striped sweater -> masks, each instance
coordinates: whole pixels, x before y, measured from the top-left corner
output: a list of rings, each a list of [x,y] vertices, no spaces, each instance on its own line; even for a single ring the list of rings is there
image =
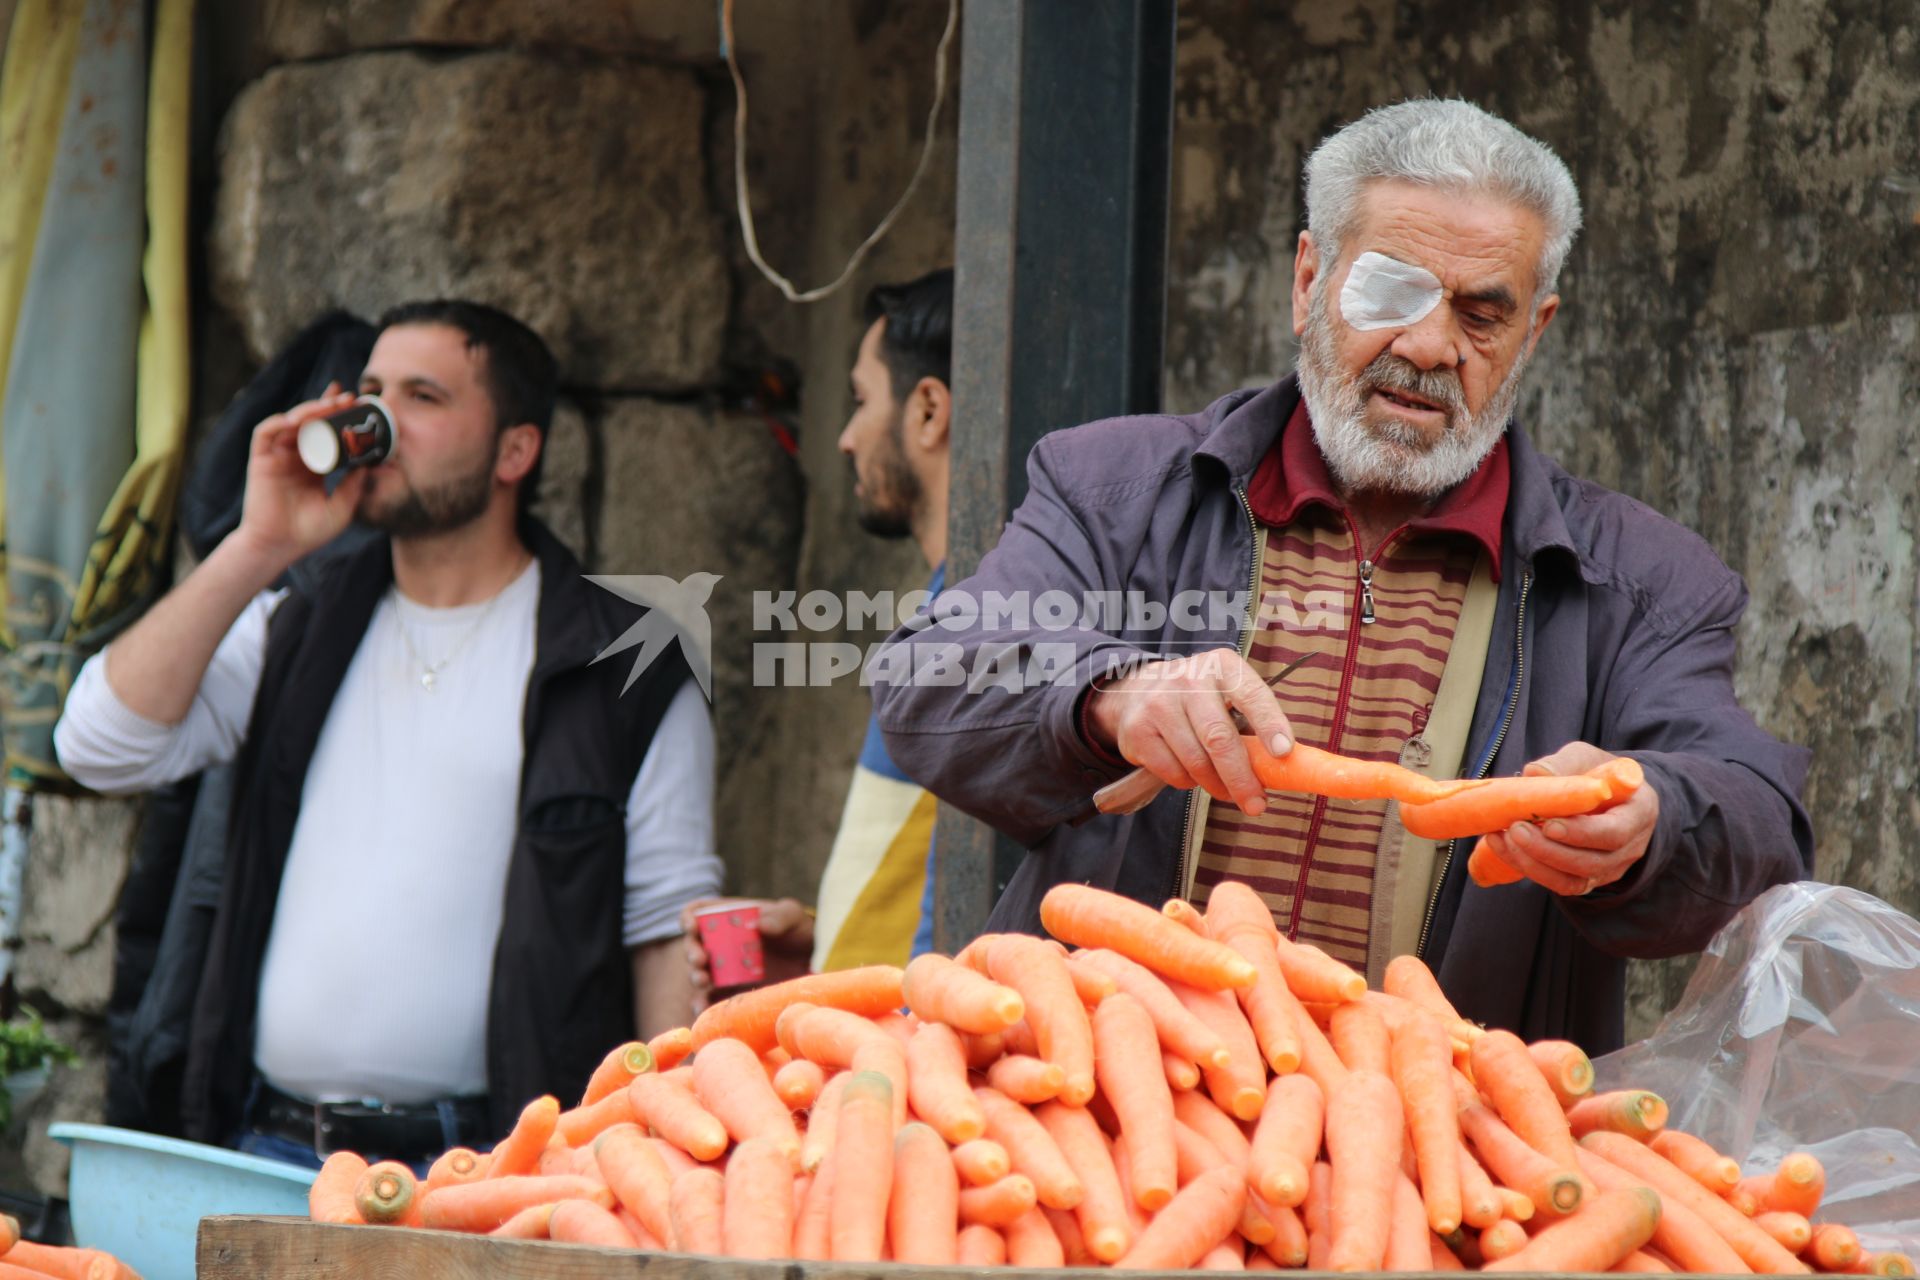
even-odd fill
[[[1477,559],[1487,554],[1496,574],[1508,467],[1504,439],[1481,468],[1423,516],[1363,553],[1357,528],[1342,507],[1316,445],[1303,403],[1249,485],[1248,502],[1265,531],[1260,594],[1247,661],[1269,681],[1295,657],[1310,656],[1275,690],[1300,742],[1364,759],[1394,762],[1427,725]],[[1388,815],[1386,801],[1348,801],[1275,793],[1266,812],[1254,818],[1225,803],[1210,805],[1195,868],[1193,898],[1202,905],[1216,882],[1229,878],[1245,881],[1265,899],[1283,932],[1364,969],[1375,908],[1375,865]]]

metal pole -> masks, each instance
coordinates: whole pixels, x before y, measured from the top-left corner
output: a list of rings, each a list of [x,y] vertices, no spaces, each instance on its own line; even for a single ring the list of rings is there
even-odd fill
[[[954,398],[948,582],[970,575],[1026,492],[1025,456],[1044,432],[1104,417],[1158,410],[1162,385],[1175,19],[1174,0],[1103,0],[1098,4],[1035,0],[968,0],[964,20],[957,177]],[[1025,850],[943,804],[936,837],[935,940],[949,952],[976,934]]]

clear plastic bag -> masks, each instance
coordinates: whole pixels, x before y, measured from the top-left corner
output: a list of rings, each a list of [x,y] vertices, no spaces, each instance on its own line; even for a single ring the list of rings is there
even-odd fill
[[[1753,1171],[1768,1171],[1789,1151],[1811,1151],[1827,1169],[1827,1192],[1818,1218],[1851,1226],[1870,1248],[1912,1251],[1920,1242],[1920,923],[1869,894],[1838,886],[1804,882],[1775,887],[1745,908],[1709,945],[1681,1000],[1649,1038],[1596,1060],[1597,1089],[1637,1088],[1655,1091],[1670,1104],[1669,1126],[1697,1135]]]

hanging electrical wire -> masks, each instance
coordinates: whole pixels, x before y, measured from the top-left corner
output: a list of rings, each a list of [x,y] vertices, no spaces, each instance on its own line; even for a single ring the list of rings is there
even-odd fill
[[[734,172],[738,215],[748,256],[757,269],[791,302],[810,303],[827,298],[844,286],[872,248],[887,234],[917,190],[929,166],[939,117],[946,94],[949,49],[958,25],[959,0],[950,0],[946,25],[937,46],[935,84],[919,160],[903,194],[877,226],[856,249],[837,278],[825,285],[803,292],[766,262],[759,246],[751,208],[746,158],[747,148],[748,95],[736,54],[733,24],[734,0],[722,0],[721,19],[724,53],[736,93]]]

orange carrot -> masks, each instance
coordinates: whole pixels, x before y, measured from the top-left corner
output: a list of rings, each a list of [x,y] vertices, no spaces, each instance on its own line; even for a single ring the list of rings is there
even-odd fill
[[[1007,1251],[1004,1237],[997,1229],[981,1224],[969,1224],[962,1227],[958,1234],[956,1248],[956,1261],[959,1266],[971,1269],[1003,1266],[1007,1260]]]
[[[1462,1209],[1462,1227],[1482,1231],[1504,1215],[1503,1201],[1484,1168],[1462,1141],[1457,1147]]]
[[[865,1070],[875,1071],[887,1077],[893,1089],[894,1125],[896,1129],[906,1123],[908,1116],[909,1088],[906,1052],[901,1042],[888,1034],[857,1047],[848,1066],[849,1071],[855,1073]]]
[[[673,1174],[655,1147],[635,1124],[623,1124],[607,1129],[594,1141],[592,1151],[599,1172],[619,1204],[639,1220],[649,1233],[661,1240],[673,1239],[669,1203]]]
[[[1036,1190],[1031,1179],[1022,1174],[1014,1173],[985,1186],[961,1188],[958,1192],[958,1214],[960,1222],[981,1223],[1004,1230],[1015,1220],[1033,1209],[1038,1202]]]
[[[669,1214],[673,1230],[673,1248],[678,1252],[719,1256],[724,1250],[723,1219],[726,1181],[718,1170],[703,1166],[676,1176],[670,1189]]]
[[[1329,1021],[1329,1038],[1341,1060],[1351,1070],[1364,1069],[1382,1075],[1391,1075],[1390,1042],[1385,1022],[1376,1008],[1366,1003],[1357,1001],[1335,1006]]]
[[[892,1259],[897,1262],[952,1266],[957,1257],[959,1178],[947,1145],[930,1126],[917,1122],[904,1125],[895,1136],[893,1183],[889,1197],[888,1228]]]
[[[1176,1148],[1178,1180],[1182,1188],[1217,1168],[1227,1165],[1244,1170],[1243,1160],[1230,1157],[1226,1152],[1232,1150],[1244,1155],[1245,1139],[1241,1138],[1237,1148],[1232,1144],[1218,1145],[1187,1124],[1176,1121],[1173,1129]],[[1277,1234],[1276,1223],[1250,1193],[1244,1200],[1236,1230],[1247,1242],[1262,1245],[1272,1243]],[[1151,1216],[1136,1206],[1138,1230],[1144,1230]],[[1116,1143],[1115,1154],[1117,1160],[1124,1159],[1124,1143]],[[1216,1111],[1227,1126],[1238,1128]],[[1122,1178],[1127,1194],[1132,1195],[1131,1189]],[[1288,1211],[1272,1210],[1276,1217]]]
[[[354,1201],[362,1219],[369,1224],[401,1223],[407,1225],[419,1225],[421,1198],[413,1171],[406,1165],[391,1161],[383,1161],[371,1165],[355,1183]]]
[[[1086,1007],[1079,997],[1064,959],[1039,939],[1010,933],[997,940],[987,954],[990,977],[1019,991],[1026,1005],[1026,1021],[1032,1028],[1037,1042],[1038,1056],[1061,1067],[1065,1076],[1059,1097],[1073,1105],[1084,1105],[1095,1089],[1092,1034]],[[1154,920],[1164,919],[1148,911]]]
[[[886,1076],[875,1071],[852,1072],[841,1095],[835,1142],[835,1182],[829,1214],[832,1261],[874,1262],[883,1259],[893,1176],[893,1086]]]
[[[1528,1243],[1528,1235],[1524,1227],[1518,1222],[1508,1218],[1503,1218],[1481,1231],[1478,1242],[1482,1258],[1487,1262],[1494,1262],[1519,1252]]]
[[[1763,1209],[1798,1213],[1809,1217],[1817,1210],[1825,1188],[1825,1171],[1818,1159],[1807,1152],[1794,1152],[1784,1157],[1775,1171],[1773,1180],[1763,1201]]]
[[[1248,1164],[1251,1154],[1251,1143],[1237,1122],[1206,1096],[1196,1093],[1191,1095],[1175,1095],[1174,1102],[1176,1119],[1185,1124],[1219,1150],[1223,1157],[1242,1168]]]
[[[1228,1240],[1215,1246],[1195,1264],[1195,1271],[1243,1271],[1247,1269],[1244,1256],[1245,1244],[1236,1240]]]
[[[1025,1002],[1017,992],[943,956],[929,952],[913,959],[903,974],[904,1002],[926,1023],[941,1022],[959,1031],[981,1034],[996,1033],[1025,1017]]]
[[[456,1147],[447,1151],[430,1165],[426,1185],[428,1191],[437,1186],[451,1185],[483,1178],[490,1159],[464,1147]]]
[[[309,1190],[310,1219],[316,1222],[340,1224],[359,1224],[365,1222],[355,1202],[355,1192],[359,1178],[370,1167],[364,1158],[350,1151],[337,1151],[327,1157]]]
[[[1217,1167],[1188,1183],[1147,1225],[1117,1265],[1129,1269],[1169,1270],[1190,1268],[1233,1231],[1243,1211],[1247,1191],[1243,1171],[1230,1164]]]
[[[921,1021],[917,1016],[902,1013],[896,1010],[891,1010],[871,1018],[873,1024],[892,1038],[903,1051]]]
[[[1661,1198],[1650,1187],[1625,1187],[1601,1193],[1582,1208],[1580,1213],[1545,1228],[1516,1253],[1488,1264],[1485,1270],[1508,1272],[1606,1272],[1651,1239],[1661,1214]]]
[[[1615,778],[1592,774],[1536,775],[1490,779],[1482,785],[1430,803],[1401,806],[1401,820],[1411,834],[1430,839],[1453,839],[1503,832],[1517,823],[1581,816],[1601,809],[1629,794],[1628,775],[1639,772],[1637,763],[1623,759],[1617,763],[1634,766],[1632,770],[1621,769]]]
[[[485,1234],[493,1237],[515,1239],[549,1239],[550,1221],[556,1204],[544,1204],[532,1206],[519,1212],[505,1222]]]
[[[1499,843],[1503,837],[1498,833],[1480,835],[1472,848],[1467,865],[1467,873],[1475,883],[1483,887],[1495,887],[1518,882],[1526,877],[1504,859]]]
[[[1228,1059],[1228,1051],[1215,1032],[1186,1009],[1164,981],[1144,966],[1111,950],[1093,949],[1074,952],[1070,964],[1092,967],[1112,978],[1119,990],[1131,995],[1146,1008],[1166,1049],[1199,1066],[1222,1066]]]
[[[1005,1051],[1004,1036],[997,1032],[986,1035],[968,1033],[960,1033],[967,1064],[970,1070],[984,1070]]]
[[[729,1258],[766,1259],[790,1257],[794,1223],[793,1176],[790,1154],[775,1137],[750,1137],[738,1143],[730,1155],[725,1169],[721,1226],[722,1253]]]
[[[827,1080],[809,1113],[807,1130],[804,1136],[800,1160],[800,1168],[806,1172],[818,1172],[831,1150],[837,1130],[840,1102],[848,1077],[848,1073],[836,1073]]]
[[[1272,1205],[1295,1208],[1304,1202],[1308,1185],[1308,1173],[1321,1145],[1325,1109],[1323,1095],[1312,1079],[1303,1075],[1290,1075],[1274,1079],[1250,1142],[1247,1169],[1250,1188]]]
[[[1292,992],[1303,1003],[1339,1004],[1359,1000],[1367,990],[1365,977],[1310,944],[1297,943],[1280,937],[1276,949],[1279,965]]]
[[[669,1071],[685,1060],[691,1053],[694,1046],[692,1030],[687,1027],[677,1027],[661,1034],[648,1041],[648,1049],[656,1072]]]
[[[1894,1278],[1894,1280],[1912,1280],[1916,1273],[1915,1261],[1906,1253],[1895,1251],[1878,1251],[1870,1256],[1869,1267],[1870,1273],[1877,1276]]]
[[[1713,1227],[1684,1205],[1661,1192],[1662,1213],[1651,1244],[1688,1271],[1707,1274],[1746,1274],[1752,1270]],[[1612,1164],[1584,1145],[1578,1153],[1583,1173],[1601,1190],[1614,1190],[1624,1186],[1644,1185],[1646,1181]]]
[[[1577,1172],[1576,1148],[1564,1109],[1524,1043],[1509,1031],[1491,1030],[1473,1042],[1471,1054],[1475,1083],[1507,1126],[1524,1141],[1564,1170]]]
[[[728,1132],[721,1120],[705,1108],[680,1077],[654,1074],[636,1077],[628,1087],[633,1119],[651,1129],[654,1133],[700,1161],[716,1159],[728,1146]]]
[[[908,1099],[913,1113],[933,1127],[945,1141],[957,1145],[979,1138],[985,1129],[985,1117],[968,1084],[964,1048],[957,1034],[943,1022],[923,1022],[915,1032],[906,1049]]]
[[[1738,1163],[1720,1153],[1707,1143],[1693,1135],[1669,1129],[1654,1134],[1649,1144],[1652,1150],[1662,1155],[1713,1193],[1723,1196],[1739,1184],[1742,1175]]]
[[[1765,1211],[1755,1216],[1753,1221],[1791,1253],[1802,1254],[1811,1242],[1812,1228],[1808,1220],[1798,1213],[1779,1211]]]
[[[1158,973],[1207,991],[1250,986],[1257,976],[1252,966],[1226,945],[1199,936],[1143,904],[1103,890],[1070,883],[1053,886],[1041,900],[1041,921],[1052,935],[1073,946],[1112,949]]]
[[[1210,1028],[1226,1046],[1230,1056],[1225,1065],[1201,1065],[1207,1090],[1222,1107],[1243,1121],[1256,1119],[1265,1100],[1266,1072],[1253,1032],[1234,995],[1226,991],[1205,991],[1180,983],[1171,983],[1170,988],[1185,1007]]]
[[[1119,993],[1101,1003],[1092,1015],[1098,1084],[1127,1137],[1130,1157],[1130,1184],[1141,1207],[1156,1212],[1172,1199],[1177,1187],[1172,1095],[1156,1053],[1158,1044],[1152,1020],[1143,1007],[1130,995]]]
[[[986,1117],[987,1135],[1006,1149],[1014,1172],[1031,1178],[1041,1204],[1060,1209],[1075,1209],[1086,1192],[1058,1144],[1030,1111],[991,1088],[983,1086],[973,1089]]]
[[[1629,1254],[1612,1268],[1613,1273],[1666,1274],[1672,1273],[1675,1269],[1646,1249],[1640,1249]]]
[[[1330,1094],[1337,1085],[1344,1080],[1348,1072],[1323,1032],[1303,1006],[1296,1023],[1302,1051],[1300,1073],[1312,1078],[1322,1091],[1323,1095]]]
[[[987,1083],[1016,1101],[1030,1106],[1056,1098],[1064,1084],[1065,1072],[1059,1065],[1025,1055],[1009,1054],[1003,1056],[989,1067],[986,1078]]]
[[[1577,1169],[1564,1168],[1523,1141],[1493,1111],[1476,1103],[1461,1108],[1458,1113],[1460,1127],[1489,1173],[1501,1183],[1530,1200],[1542,1215],[1558,1216],[1570,1213],[1581,1203],[1585,1188]]]
[[[1395,799],[1406,805],[1438,801],[1478,787],[1480,782],[1465,780],[1435,780],[1393,763],[1361,760],[1298,743],[1284,756],[1276,757],[1253,735],[1242,735],[1255,772],[1268,790],[1290,791],[1344,799]]]
[[[96,1249],[41,1244],[16,1238],[5,1254],[7,1271],[0,1272],[0,1280],[43,1280],[47,1276],[59,1277],[63,1280],[119,1280],[133,1277],[132,1271],[112,1255]]]
[[[1206,917],[1185,898],[1174,898],[1165,902],[1161,908],[1162,914],[1188,930],[1203,938],[1213,937]]]
[[[1463,1211],[1459,1151],[1461,1135],[1452,1078],[1451,1040],[1436,1020],[1409,1019],[1391,1042],[1391,1072],[1401,1095],[1420,1178],[1420,1189],[1430,1230],[1443,1236],[1461,1226]],[[1336,1019],[1347,1010],[1365,1007],[1350,1004],[1336,1011]]]
[[[812,1175],[801,1175],[808,1179],[808,1186],[796,1213],[793,1230],[793,1256],[797,1259],[813,1261],[828,1261],[831,1253],[830,1210],[832,1195],[834,1163],[830,1154]]]
[[[1384,1266],[1389,1271],[1426,1271],[1431,1265],[1431,1248],[1429,1242],[1434,1236],[1427,1223],[1427,1214],[1420,1191],[1406,1174],[1402,1173],[1395,1179],[1392,1194]]]
[[[618,1047],[608,1054],[590,1077],[580,1105],[586,1107],[624,1089],[635,1076],[654,1070],[653,1057],[646,1044],[641,1042],[629,1042]]]
[[[1171,1089],[1185,1091],[1197,1088],[1202,1078],[1200,1071],[1193,1063],[1167,1050],[1162,1050],[1161,1057],[1163,1072]]]
[[[1090,967],[1071,963],[1071,955],[1055,941],[1052,946],[1058,947],[1063,960],[1067,962],[1067,970],[1077,996],[1090,1009],[1117,991],[1117,984],[1108,976]],[[1012,1234],[1009,1233],[1009,1247],[1011,1252],[1013,1244]]]
[[[976,1186],[985,1185],[1006,1176],[1011,1170],[1010,1160],[1004,1148],[998,1143],[986,1138],[977,1138],[952,1147],[953,1162],[960,1178],[968,1185]]]
[[[1570,1107],[1591,1093],[1594,1085],[1594,1072],[1588,1055],[1577,1045],[1565,1040],[1541,1040],[1527,1045],[1527,1050],[1536,1063],[1563,1109]]]
[[[809,1059],[827,1068],[844,1069],[849,1066],[856,1051],[865,1045],[891,1042],[888,1034],[869,1018],[800,1001],[789,1005],[775,1021],[776,1035],[780,1046],[795,1057]]]
[[[630,1080],[629,1087],[602,1098],[592,1104],[559,1113],[554,1123],[554,1137],[568,1147],[583,1147],[609,1127],[635,1121]]]
[[[1062,1249],[1064,1265],[1070,1267],[1084,1267],[1097,1265],[1099,1261],[1088,1249],[1076,1215],[1078,1211],[1063,1211],[1040,1206],[1039,1210],[1053,1230]]]
[[[1268,1255],[1287,1268],[1305,1267],[1308,1259],[1309,1247],[1305,1225],[1300,1215],[1295,1209],[1271,1204],[1250,1190],[1248,1201],[1275,1231],[1274,1238],[1261,1246]]]
[[[1330,1218],[1330,1203],[1332,1195],[1332,1168],[1326,1161],[1317,1161],[1309,1172],[1309,1196],[1301,1207],[1303,1219],[1307,1227],[1309,1242],[1308,1270],[1318,1272],[1327,1270],[1333,1235]]]
[[[1430,1256],[1429,1269],[1435,1272],[1465,1271],[1465,1265],[1460,1258],[1440,1237],[1430,1235],[1429,1240]]]
[[[1567,1116],[1572,1133],[1577,1139],[1597,1130],[1616,1132],[1645,1141],[1664,1128],[1668,1115],[1668,1106],[1657,1094],[1638,1090],[1624,1090],[1593,1095],[1579,1101],[1567,1110]]]
[[[839,1009],[870,1018],[898,1008],[902,1003],[902,970],[892,965],[874,965],[802,976],[737,995],[709,1007],[698,1016],[693,1026],[691,1047],[696,1050],[721,1037],[741,1040],[757,1054],[777,1044],[774,1026],[780,1012],[793,1002],[804,1002]]]
[[[1334,1175],[1328,1214],[1333,1238],[1328,1264],[1332,1269],[1378,1271],[1384,1262],[1394,1187],[1398,1177],[1405,1119],[1398,1092],[1388,1077],[1365,1069],[1353,1071],[1327,1100],[1326,1147]]]
[[[429,1228],[481,1233],[493,1229],[528,1207],[574,1199],[590,1200],[608,1209],[613,1204],[613,1193],[596,1179],[572,1175],[548,1176],[516,1175],[435,1189],[423,1202],[422,1224]]]
[[[1598,1130],[1581,1139],[1581,1145],[1659,1192],[1668,1202],[1680,1204],[1707,1221],[1754,1271],[1782,1274],[1804,1273],[1808,1268],[1752,1222],[1652,1150],[1623,1135]]]
[[[638,1247],[638,1241],[613,1213],[599,1204],[581,1199],[570,1199],[555,1204],[549,1219],[549,1239],[559,1242],[632,1249]]]
[[[1239,881],[1224,881],[1215,887],[1208,903],[1207,926],[1212,936],[1230,946],[1256,969],[1255,982],[1237,992],[1263,1058],[1274,1072],[1284,1075],[1299,1069],[1300,1049],[1297,1021],[1299,1006],[1280,969],[1277,954],[1278,933],[1268,907],[1251,888]]]
[[[1064,1250],[1059,1239],[1042,1210],[1037,1206],[1003,1228],[1007,1249],[1008,1266],[1026,1271],[1062,1267],[1065,1262]]]
[[[1861,1247],[1857,1235],[1849,1228],[1836,1222],[1813,1225],[1809,1244],[1803,1254],[1819,1272],[1839,1272],[1849,1270],[1860,1257]]]
[[[1389,961],[1383,973],[1382,982],[1383,991],[1406,999],[1440,1018],[1450,1026],[1464,1021],[1443,992],[1429,967],[1415,955],[1400,955]]]
[[[825,1082],[825,1071],[820,1065],[809,1060],[796,1058],[780,1067],[774,1074],[773,1081],[775,1092],[791,1110],[805,1110],[813,1104]]]
[[[488,1176],[494,1178],[528,1173],[534,1169],[556,1128],[561,1110],[558,1100],[551,1096],[543,1096],[528,1103],[523,1109],[511,1133],[493,1149]]]
[[[790,1111],[774,1091],[753,1049],[741,1041],[718,1037],[702,1046],[693,1059],[693,1086],[696,1097],[737,1142],[763,1136],[777,1141],[793,1163],[799,1159],[800,1139]]]
[[[1036,1109],[1035,1116],[1059,1148],[1085,1193],[1073,1211],[1079,1235],[1090,1256],[1103,1263],[1115,1262],[1131,1244],[1132,1234],[1121,1182],[1112,1156],[1094,1118],[1084,1108],[1073,1108],[1058,1102],[1047,1102]]]

